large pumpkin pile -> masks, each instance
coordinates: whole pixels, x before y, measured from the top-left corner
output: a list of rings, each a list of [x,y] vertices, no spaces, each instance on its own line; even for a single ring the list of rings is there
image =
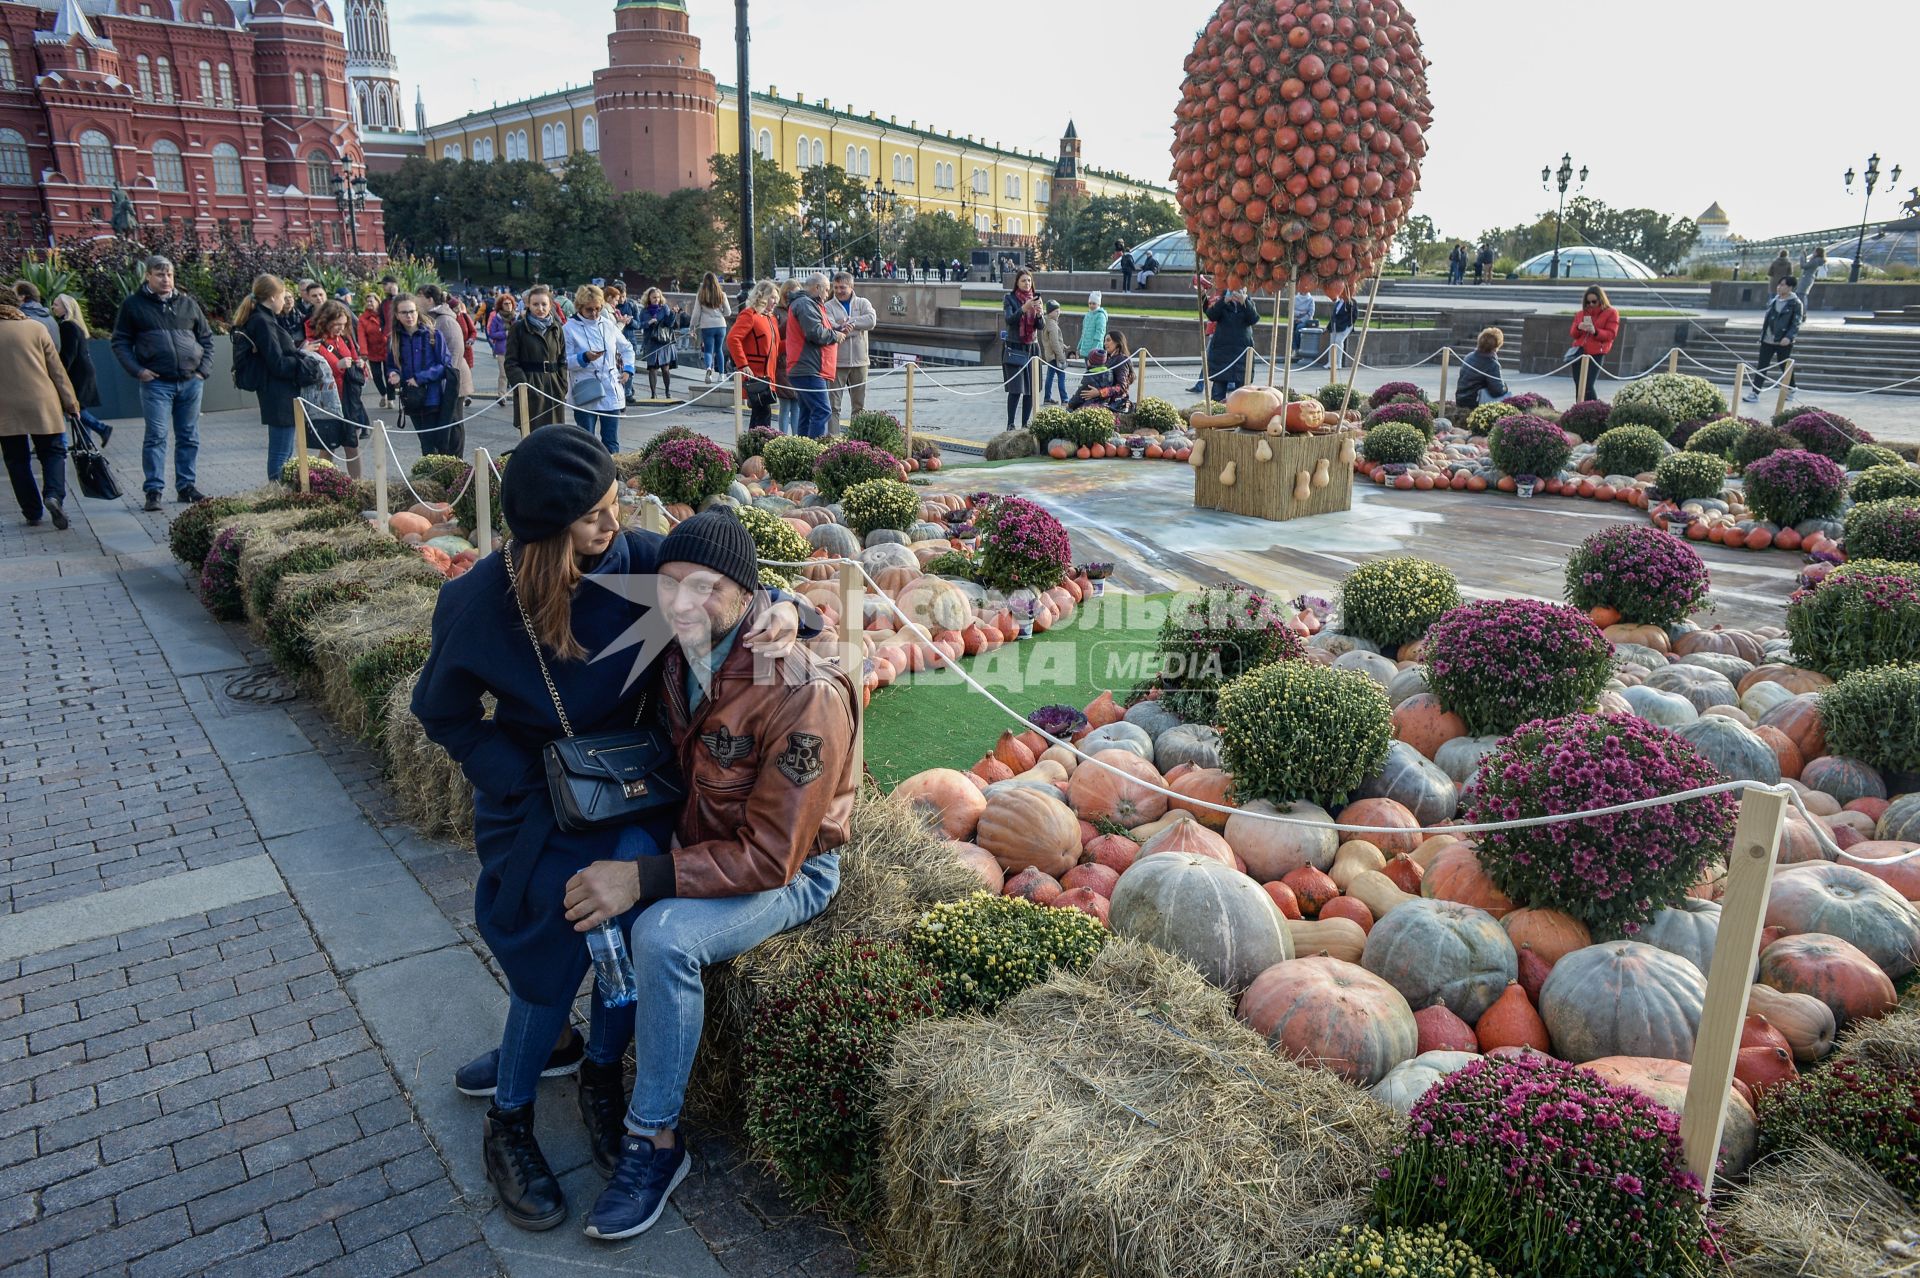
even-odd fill
[[[1237,287],[1285,285],[1296,272],[1298,288],[1338,297],[1381,263],[1417,192],[1431,114],[1424,58],[1412,18],[1397,0],[1224,0],[1188,55],[1173,144],[1176,191],[1202,266]]]

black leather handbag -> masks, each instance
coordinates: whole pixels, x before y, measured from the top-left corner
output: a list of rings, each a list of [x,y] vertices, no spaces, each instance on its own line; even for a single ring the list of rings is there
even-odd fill
[[[113,500],[120,498],[121,490],[104,453],[104,440],[97,440],[82,418],[74,417],[67,420],[70,441],[69,452],[79,488],[85,497],[97,500]]]
[[[670,739],[662,728],[641,726],[646,720],[650,699],[643,694],[632,730],[576,737],[546,663],[542,649],[517,588],[517,574],[510,548],[503,547],[501,553],[525,630],[566,737],[549,743],[542,752],[551,802],[557,825],[566,832],[583,832],[631,824],[670,804],[683,804],[687,793]]]

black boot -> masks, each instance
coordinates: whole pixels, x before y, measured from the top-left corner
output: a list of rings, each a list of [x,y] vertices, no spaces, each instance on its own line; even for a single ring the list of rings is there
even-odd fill
[[[508,1111],[490,1106],[486,1117],[483,1150],[487,1176],[507,1217],[514,1226],[531,1231],[543,1231],[556,1227],[568,1217],[565,1197],[537,1142],[534,1131],[534,1109],[531,1105]]]
[[[628,1097],[622,1064],[601,1065],[589,1058],[582,1061],[578,1078],[578,1107],[585,1126],[594,1164],[604,1177],[612,1178],[620,1160]]]

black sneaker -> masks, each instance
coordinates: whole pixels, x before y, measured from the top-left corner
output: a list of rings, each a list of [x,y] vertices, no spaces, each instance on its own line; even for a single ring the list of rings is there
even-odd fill
[[[495,1095],[500,1051],[496,1048],[470,1061],[456,1070],[455,1081],[456,1090],[467,1096],[489,1098]],[[578,1071],[585,1054],[584,1038],[576,1031],[570,1034],[568,1041],[552,1051],[541,1073],[541,1078],[552,1078],[570,1075]]]
[[[622,1064],[601,1065],[589,1058],[580,1063],[577,1102],[586,1130],[594,1164],[603,1176],[610,1179],[615,1173],[620,1161],[628,1096]]]
[[[44,504],[54,526],[57,530],[67,530],[70,526],[70,520],[64,511],[62,501],[57,498],[48,497],[44,499]]]
[[[189,504],[196,503],[205,499],[204,495],[192,484],[178,491],[177,498],[181,504]]]
[[[602,1240],[622,1240],[644,1233],[658,1221],[673,1190],[684,1180],[692,1165],[681,1134],[675,1130],[673,1147],[658,1150],[650,1139],[623,1132],[620,1163],[610,1183],[590,1211],[585,1226],[586,1236]]]
[[[150,513],[162,511],[162,499],[159,491],[148,491],[145,496],[144,511]]]
[[[534,1108],[530,1105],[512,1111],[490,1108],[485,1120],[483,1151],[486,1175],[508,1220],[517,1227],[536,1232],[553,1228],[564,1221],[568,1212],[565,1197],[534,1136]]]

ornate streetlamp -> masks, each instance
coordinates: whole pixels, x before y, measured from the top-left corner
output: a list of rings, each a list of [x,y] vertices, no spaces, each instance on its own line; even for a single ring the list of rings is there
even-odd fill
[[[1855,252],[1849,274],[1849,283],[1857,283],[1860,277],[1864,247],[1864,236],[1872,197],[1881,175],[1879,155],[1875,153],[1870,156],[1864,175],[1865,197]],[[1847,191],[1851,195],[1856,175],[1853,169],[1849,168],[1844,175]],[[1897,186],[1901,176],[1901,167],[1896,164],[1889,175],[1889,186]]]
[[[1558,187],[1559,203],[1555,227],[1555,240],[1549,278],[1559,279],[1561,241],[1567,192],[1575,176],[1570,155],[1566,153],[1563,158],[1557,171],[1549,167],[1542,167],[1542,190],[1550,189],[1556,178]],[[1578,171],[1579,184],[1583,187],[1590,171],[1584,164]]]

